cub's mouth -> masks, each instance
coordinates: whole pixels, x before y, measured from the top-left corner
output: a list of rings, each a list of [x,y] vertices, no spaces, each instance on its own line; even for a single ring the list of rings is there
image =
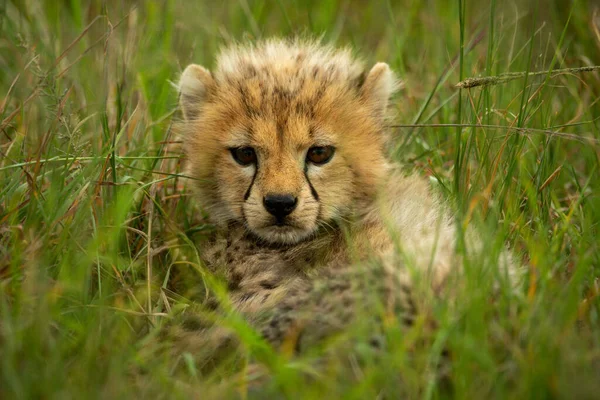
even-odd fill
[[[260,239],[270,243],[281,244],[294,244],[302,241],[310,237],[314,233],[314,229],[308,229],[297,226],[289,222],[283,221],[277,221],[272,224],[263,226],[258,228],[256,227],[250,227],[251,232]]]

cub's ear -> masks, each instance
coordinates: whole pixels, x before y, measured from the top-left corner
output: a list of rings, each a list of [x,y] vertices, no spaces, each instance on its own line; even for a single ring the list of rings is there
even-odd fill
[[[198,117],[200,110],[202,104],[214,89],[215,83],[210,71],[199,65],[191,64],[183,71],[179,82],[180,100],[180,104],[185,120],[191,120]]]
[[[377,117],[384,117],[387,107],[389,99],[394,92],[400,87],[399,83],[388,65],[382,62],[375,64],[366,77],[360,89],[362,96],[366,103]]]

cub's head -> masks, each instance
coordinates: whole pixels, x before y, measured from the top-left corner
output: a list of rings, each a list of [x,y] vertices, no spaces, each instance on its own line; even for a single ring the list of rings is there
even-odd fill
[[[184,117],[183,132],[189,174],[193,179],[203,205],[216,223],[240,222],[258,238],[270,243],[288,244],[302,241],[322,229],[328,229],[353,214],[363,212],[371,204],[387,170],[385,151],[384,124],[388,100],[396,85],[394,77],[387,64],[378,63],[368,72],[346,51],[337,51],[314,43],[277,41],[266,41],[253,46],[244,47],[234,46],[222,52],[212,73],[199,65],[190,65],[184,70],[180,82],[180,102]]]

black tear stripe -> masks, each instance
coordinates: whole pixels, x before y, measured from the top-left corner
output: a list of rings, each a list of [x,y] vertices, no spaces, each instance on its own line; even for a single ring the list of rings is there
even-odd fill
[[[255,171],[252,177],[251,183],[250,184],[247,190],[244,195],[244,201],[248,200],[249,197],[251,193],[251,190],[255,181],[256,176],[258,171],[258,164],[256,164],[255,167]],[[243,207],[242,208],[243,210]]]
[[[308,176],[308,166],[306,165],[304,169],[304,173],[305,177],[310,189],[312,195],[315,199],[315,200],[319,201],[319,196],[317,192],[313,186]]]

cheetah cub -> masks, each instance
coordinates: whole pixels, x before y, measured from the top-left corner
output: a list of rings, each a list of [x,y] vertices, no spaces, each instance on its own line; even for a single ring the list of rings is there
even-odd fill
[[[187,160],[188,174],[199,201],[217,227],[214,237],[201,249],[205,264],[215,273],[225,277],[233,304],[272,344],[279,345],[293,330],[298,343],[309,343],[343,328],[355,316],[357,307],[369,308],[375,294],[387,308],[409,323],[416,306],[411,299],[411,275],[416,272],[426,276],[433,289],[439,290],[458,261],[455,255],[455,230],[448,216],[424,180],[402,174],[387,158],[387,110],[390,97],[398,87],[398,81],[386,63],[377,63],[369,70],[347,50],[339,50],[308,40],[267,40],[251,45],[234,45],[222,51],[212,72],[199,65],[188,65],[179,82],[180,103],[184,118],[181,128]]]

